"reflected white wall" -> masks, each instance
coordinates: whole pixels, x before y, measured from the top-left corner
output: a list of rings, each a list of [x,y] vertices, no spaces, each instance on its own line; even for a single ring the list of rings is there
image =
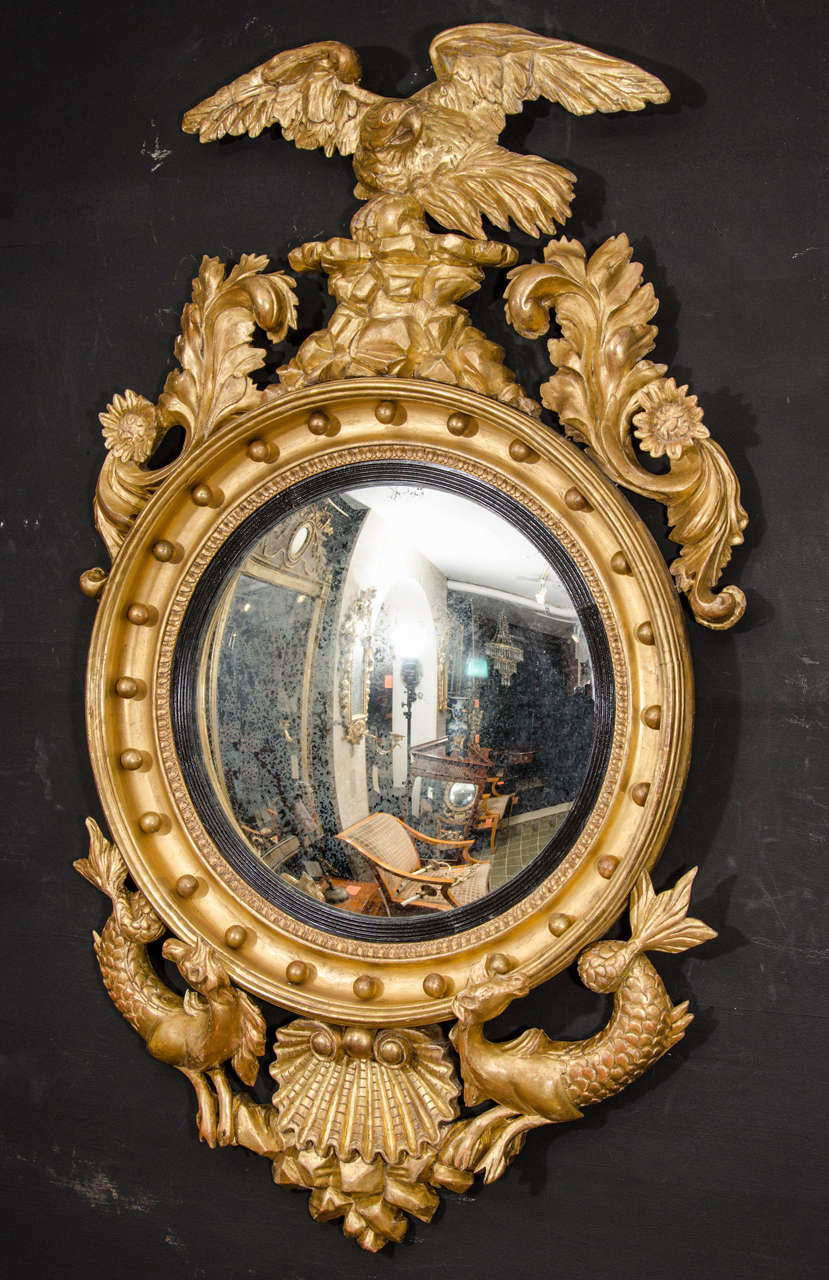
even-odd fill
[[[400,637],[403,645],[395,644],[392,732],[402,736],[393,753],[393,781],[395,786],[404,786],[406,782],[406,739],[407,729],[404,709],[406,690],[401,674],[402,663],[407,657],[419,660],[422,675],[416,690],[418,695],[412,705],[411,741],[413,746],[437,737],[437,648],[435,619],[424,587],[412,576],[394,583],[381,601],[377,615],[392,637]],[[401,637],[412,637],[411,642]]]
[[[447,592],[445,577],[408,541],[406,508],[401,507],[399,519],[390,520],[369,510],[354,546],[341,594],[340,613],[337,622],[337,667],[335,675],[335,706],[332,750],[335,792],[334,799],[340,830],[368,815],[370,805],[364,741],[353,745],[346,741],[338,695],[341,667],[340,639],[343,622],[362,591],[373,587],[372,632],[376,632],[381,613],[392,629],[407,626],[422,627],[426,638],[420,658],[423,673],[418,690],[423,696],[413,704],[412,745],[438,737],[437,682],[437,622],[445,615]],[[392,732],[405,735],[406,726],[402,708],[405,692],[400,677],[400,655],[395,656]],[[393,781],[396,786],[405,785],[406,773],[405,744],[395,750],[393,761]]]

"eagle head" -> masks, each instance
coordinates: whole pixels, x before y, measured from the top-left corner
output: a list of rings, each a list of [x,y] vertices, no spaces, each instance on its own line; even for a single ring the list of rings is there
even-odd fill
[[[355,192],[361,199],[382,191],[390,193],[407,192],[411,189],[413,157],[417,151],[424,125],[423,109],[413,101],[388,99],[379,102],[367,112],[361,124],[359,140],[354,157],[354,170],[359,182]]]
[[[417,142],[423,129],[423,112],[417,104],[408,100],[392,100],[383,100],[367,112],[360,133],[360,145],[367,150],[378,151],[407,149]]]

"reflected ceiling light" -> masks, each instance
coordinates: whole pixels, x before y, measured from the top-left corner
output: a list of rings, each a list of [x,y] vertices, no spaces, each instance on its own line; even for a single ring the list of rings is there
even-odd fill
[[[392,637],[396,655],[402,659],[419,659],[426,651],[429,641],[427,629],[423,624],[413,621],[401,621],[393,628]]]
[[[505,611],[502,610],[499,615],[498,628],[494,639],[486,644],[486,652],[493,660],[495,668],[499,672],[504,686],[509,686],[519,664],[523,661],[524,653],[521,647],[513,643],[510,633]]]

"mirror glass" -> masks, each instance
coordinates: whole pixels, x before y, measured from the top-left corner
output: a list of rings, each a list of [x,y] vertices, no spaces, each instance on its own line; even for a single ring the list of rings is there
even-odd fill
[[[214,592],[201,635],[199,659],[199,736],[206,780],[247,851],[291,889],[347,913],[387,917],[435,916],[484,898],[517,875],[545,849],[569,813],[586,777],[594,735],[593,673],[582,626],[571,598],[549,560],[516,525],[477,501],[442,488],[392,482],[338,489],[279,517]]]

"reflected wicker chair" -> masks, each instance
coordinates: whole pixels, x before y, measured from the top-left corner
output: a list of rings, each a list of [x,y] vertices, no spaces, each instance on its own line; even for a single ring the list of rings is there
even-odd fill
[[[339,833],[338,837],[358,851],[371,866],[376,875],[388,915],[399,914],[411,910],[446,911],[484,897],[489,890],[490,862],[472,859],[468,852],[474,841],[437,839],[419,832],[391,814],[378,811]],[[463,859],[458,865],[422,863],[415,841],[421,842],[433,849],[458,849]]]
[[[476,832],[490,831],[490,850],[494,853],[498,831],[502,826],[506,826],[512,809],[517,799],[517,793],[497,793],[494,784],[491,792],[486,792],[482,795],[474,826]]]

